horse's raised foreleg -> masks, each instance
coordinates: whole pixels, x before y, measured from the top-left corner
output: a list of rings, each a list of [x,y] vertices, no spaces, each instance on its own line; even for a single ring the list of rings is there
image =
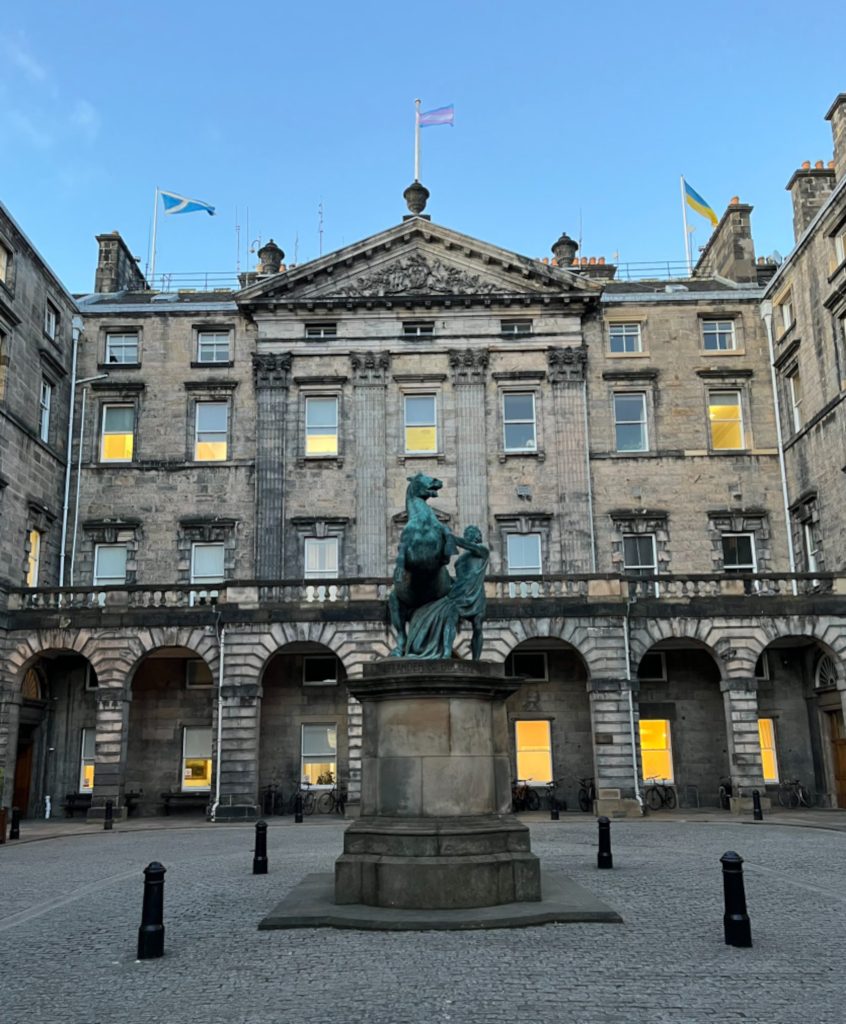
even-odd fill
[[[405,607],[399,600],[395,589],[392,589],[388,599],[388,604],[391,623],[396,635],[396,644],[391,653],[391,657],[404,657],[407,638],[406,631],[407,617],[404,613]]]

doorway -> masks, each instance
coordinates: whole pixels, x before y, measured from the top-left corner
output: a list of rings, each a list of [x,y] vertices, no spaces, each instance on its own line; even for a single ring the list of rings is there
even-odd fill
[[[837,806],[842,808],[846,807],[846,728],[842,709],[828,713],[830,729],[832,760],[832,765]]]

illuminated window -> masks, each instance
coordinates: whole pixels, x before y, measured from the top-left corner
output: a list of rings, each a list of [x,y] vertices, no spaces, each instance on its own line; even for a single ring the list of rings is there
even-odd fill
[[[55,340],[58,332],[59,314],[55,307],[48,302],[45,308],[44,326],[44,330],[48,337]]]
[[[507,550],[507,571],[509,575],[541,575],[541,537],[539,533],[528,533],[526,534],[508,534],[506,538]]]
[[[505,335],[528,335],[532,333],[532,321],[529,319],[515,319],[511,320],[501,320],[501,333]]]
[[[338,538],[333,536],[328,538],[304,538],[304,579],[323,579],[338,578]]]
[[[333,322],[314,322],[305,324],[305,336],[309,339],[335,338],[337,335],[337,324]]]
[[[618,452],[648,451],[646,395],[642,393],[619,393],[614,395],[615,448]]]
[[[535,395],[530,392],[525,393],[507,393],[503,395],[504,450],[508,452],[533,452],[537,450],[535,403]]]
[[[777,759],[775,745],[774,722],[771,718],[758,719],[758,728],[761,753],[763,776],[766,783],[778,783],[779,779]]]
[[[517,778],[524,781],[547,782],[553,779],[551,747],[551,729],[549,720],[517,720],[515,724],[516,750],[516,766]]]
[[[741,405],[741,396],[739,391],[709,391],[708,401],[711,447],[716,450],[744,449],[745,445],[744,430]]]
[[[212,729],[203,727],[184,727],[183,732],[182,776],[181,785],[182,791],[209,790],[211,786],[212,768]]]
[[[220,543],[193,543],[192,548],[191,575],[191,583],[202,584],[219,583],[224,581],[224,545]]]
[[[730,320],[703,320],[702,325],[703,349],[707,351],[727,351],[736,349],[736,340],[734,322]]]
[[[750,533],[740,533],[736,534],[723,534],[721,538],[723,559],[723,567],[726,572],[733,573],[741,572],[746,573],[753,573],[757,571],[755,554],[754,535]]]
[[[128,364],[137,364],[139,360],[139,337],[137,332],[109,332],[106,336],[106,349],[105,358],[107,363]]]
[[[227,362],[230,358],[230,331],[200,331],[197,336],[197,362]]]
[[[643,780],[654,779],[666,781],[670,783],[674,782],[674,776],[672,758],[670,720],[660,720],[640,719],[640,734],[643,776]]]
[[[228,452],[228,402],[197,402],[195,417],[195,441],[194,460],[199,461],[226,461]]]
[[[435,395],[406,395],[404,401],[405,427],[405,452],[410,454],[421,453],[437,453],[436,399]]]
[[[130,462],[133,456],[134,444],[134,429],[135,411],[133,406],[125,405],[105,405],[103,410],[100,460],[104,462]]]
[[[123,584],[126,580],[127,547],[123,544],[100,544],[95,547],[94,570],[93,586],[105,586]]]
[[[639,323],[611,324],[609,328],[609,351],[614,354],[637,353],[642,352],[641,327]]]
[[[302,735],[301,779],[316,785],[331,785],[337,780],[337,727],[333,724],[302,724]]]
[[[95,730],[91,728],[83,728],[81,732],[81,747],[79,789],[79,793],[92,793],[94,785],[95,761]]]
[[[801,405],[802,401],[802,389],[800,373],[797,367],[787,378],[789,393],[789,400],[793,430],[797,431],[801,429],[802,425]]]
[[[39,438],[46,443],[49,439],[50,425],[50,416],[53,390],[53,386],[47,381],[42,379],[40,392],[39,413]]]
[[[306,399],[306,439],[305,452],[307,456],[317,456],[338,455],[338,399],[334,397],[313,397]]]
[[[38,583],[40,564],[41,542],[41,533],[34,529],[29,531],[28,538],[28,565],[26,579],[26,586],[31,587],[36,587]]]

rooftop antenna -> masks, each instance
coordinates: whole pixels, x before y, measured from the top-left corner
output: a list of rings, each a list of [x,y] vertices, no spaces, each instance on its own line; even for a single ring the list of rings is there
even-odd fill
[[[579,225],[578,238],[579,252],[583,252],[583,235],[582,214],[582,210],[580,206],[579,211]]]
[[[299,243],[298,230],[295,234],[294,251],[294,264],[298,266],[298,247]]]
[[[323,202],[321,198],[318,209],[319,215],[318,235],[319,233],[319,255],[322,256],[323,245],[324,221],[324,215]]]
[[[236,246],[236,275],[240,275],[241,266],[240,261],[240,225],[238,219],[238,209],[236,205],[235,212],[235,224]]]

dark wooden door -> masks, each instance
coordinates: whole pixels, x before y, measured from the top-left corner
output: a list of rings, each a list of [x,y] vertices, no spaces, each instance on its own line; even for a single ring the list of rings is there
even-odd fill
[[[846,808],[846,727],[844,727],[844,716],[842,711],[830,713],[832,753],[832,760],[834,772],[837,803],[839,807]]]
[[[13,796],[13,806],[20,809],[22,816],[26,816],[29,803],[32,778],[33,751],[34,747],[31,739],[19,741],[16,760],[14,789]]]

